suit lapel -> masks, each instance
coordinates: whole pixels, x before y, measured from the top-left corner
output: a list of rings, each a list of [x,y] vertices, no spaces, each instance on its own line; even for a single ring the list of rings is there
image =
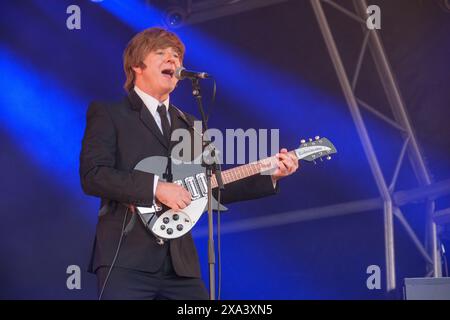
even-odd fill
[[[128,97],[131,104],[132,109],[139,111],[140,115],[140,119],[144,124],[155,136],[162,145],[167,149],[169,148],[168,142],[164,137],[155,120],[143,102],[133,89],[131,90]]]
[[[141,109],[140,114],[140,118],[143,123],[149,128],[163,146],[168,149],[169,145],[168,146],[168,142],[162,133],[155,121],[149,110],[145,107]]]
[[[174,130],[182,128],[186,129],[186,125],[184,121],[181,118],[180,120],[180,116],[176,108],[171,104],[169,107],[169,113],[171,121],[171,133],[175,131]],[[170,144],[170,150],[179,142],[177,141],[171,141]]]

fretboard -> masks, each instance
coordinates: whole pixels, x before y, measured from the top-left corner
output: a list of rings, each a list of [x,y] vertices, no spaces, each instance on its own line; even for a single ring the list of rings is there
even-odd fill
[[[277,167],[277,160],[274,156],[237,167],[223,171],[222,172],[222,179],[224,185],[230,183],[255,175],[265,172]],[[216,188],[217,184],[216,177],[213,175],[211,179],[212,188]],[[294,150],[288,153],[295,154]]]

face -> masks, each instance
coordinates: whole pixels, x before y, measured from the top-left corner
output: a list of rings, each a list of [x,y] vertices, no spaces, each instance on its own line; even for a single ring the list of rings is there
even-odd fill
[[[139,67],[133,68],[136,73],[136,85],[145,91],[161,101],[165,100],[168,96],[175,88],[178,80],[174,75],[175,69],[181,66],[180,55],[171,47],[163,49],[158,49],[150,52],[144,60],[143,62],[146,66],[144,69]]]

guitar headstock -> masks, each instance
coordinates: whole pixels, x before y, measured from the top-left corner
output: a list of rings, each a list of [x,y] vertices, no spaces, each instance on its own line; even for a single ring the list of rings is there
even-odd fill
[[[331,154],[337,153],[337,151],[333,144],[326,138],[317,136],[313,139],[311,138],[307,141],[303,139],[301,140],[301,144],[298,149],[294,150],[294,151],[297,156],[299,160],[304,160],[310,162],[314,162],[319,159],[322,160],[325,156],[327,160],[331,160]]]

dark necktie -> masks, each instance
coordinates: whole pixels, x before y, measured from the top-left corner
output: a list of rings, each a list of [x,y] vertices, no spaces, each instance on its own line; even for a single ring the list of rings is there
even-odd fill
[[[167,115],[167,110],[163,103],[157,107],[157,112],[158,112],[160,116],[163,134],[169,144],[170,142],[170,134],[171,130]]]

